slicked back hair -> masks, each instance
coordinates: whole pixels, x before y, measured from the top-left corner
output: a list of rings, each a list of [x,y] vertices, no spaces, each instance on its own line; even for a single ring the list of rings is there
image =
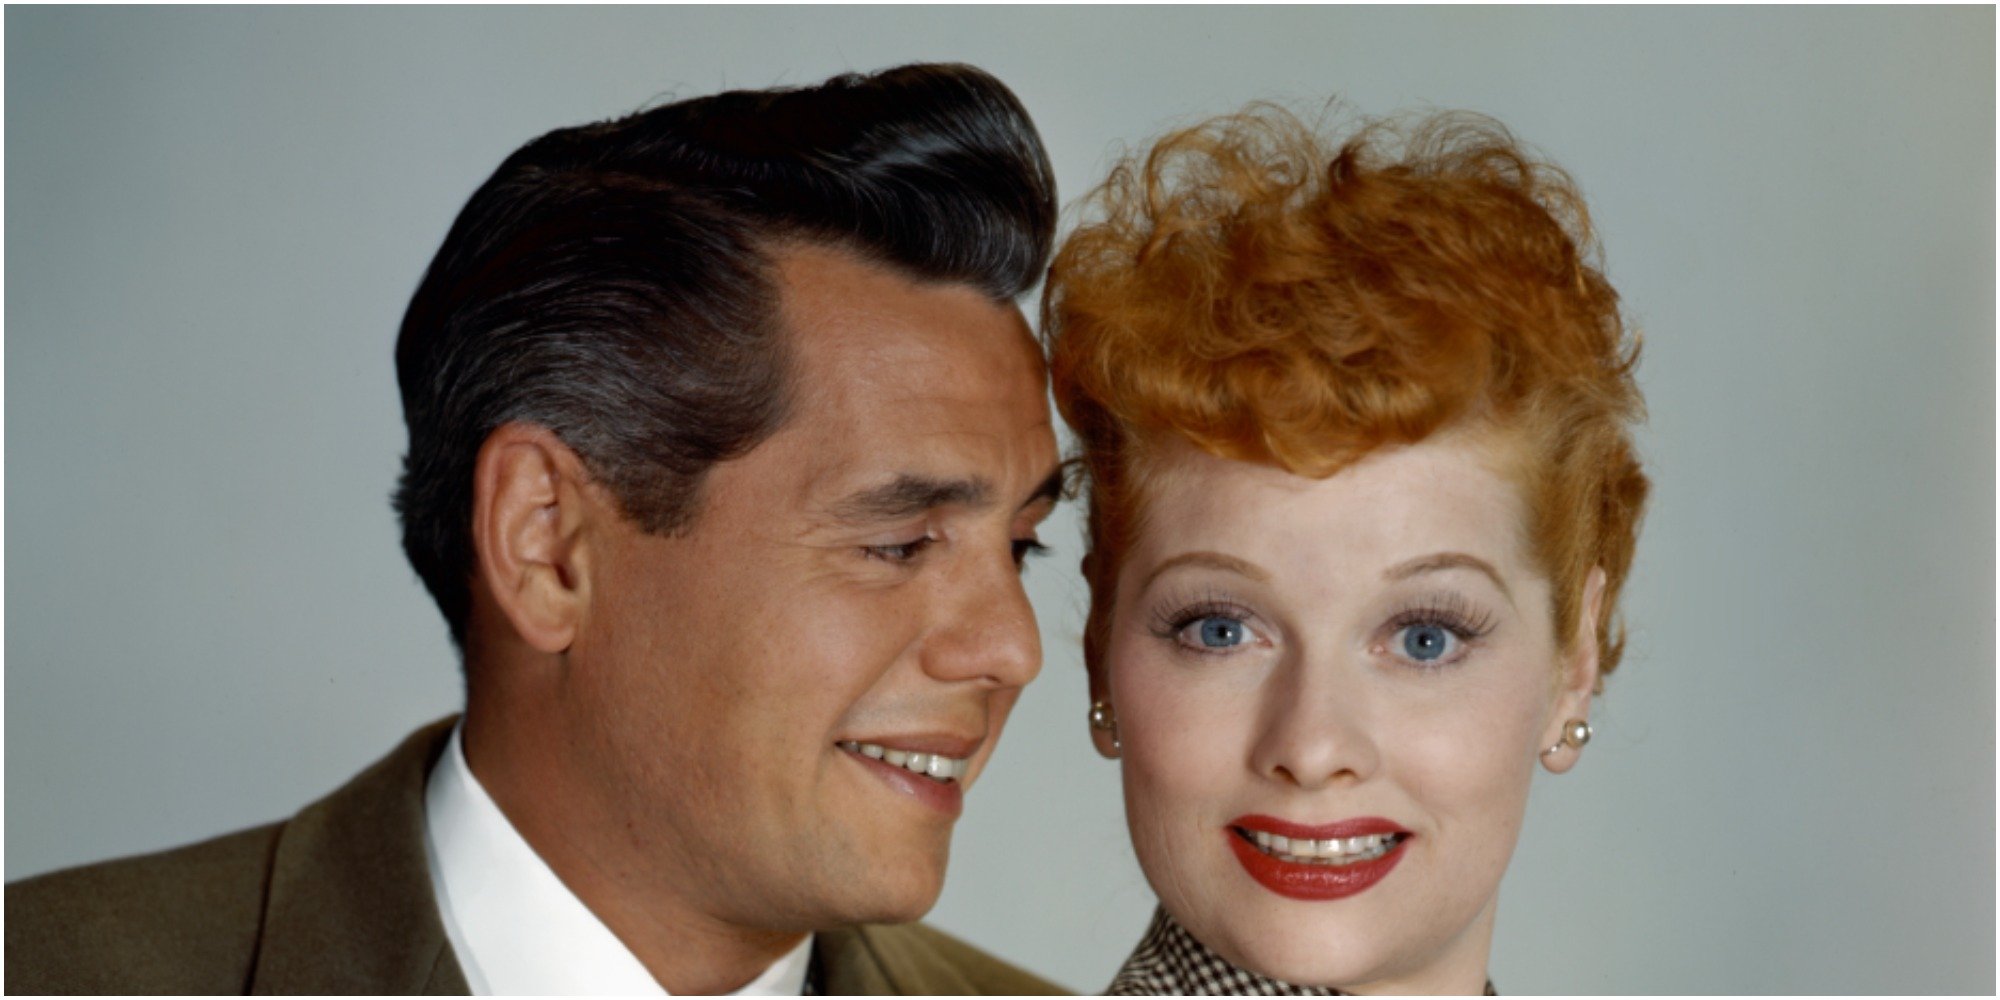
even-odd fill
[[[1034,126],[1013,93],[985,72],[964,65],[911,65],[867,75],[844,75],[808,88],[729,92],[670,104],[611,121],[551,131],[513,153],[468,201],[426,272],[402,322],[395,357],[410,445],[395,498],[406,553],[463,648],[475,561],[471,535],[474,466],[479,448],[494,429],[515,420],[546,427],[577,453],[634,522],[652,533],[673,533],[694,519],[706,470],[755,447],[780,428],[788,413],[788,346],[781,326],[772,251],[788,241],[828,245],[922,280],[970,285],[996,301],[1011,301],[1041,279],[1057,222],[1053,174]]]

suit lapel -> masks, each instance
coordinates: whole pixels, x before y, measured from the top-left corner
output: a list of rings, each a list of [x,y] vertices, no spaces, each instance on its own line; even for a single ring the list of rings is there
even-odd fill
[[[863,925],[819,932],[815,938],[814,975],[819,992],[829,995],[964,995],[988,992],[968,974],[972,968],[963,957],[955,961],[939,951],[933,940],[942,936],[918,926]],[[990,959],[983,959],[987,965],[998,965]]]
[[[262,935],[251,983],[251,993],[467,993],[466,982],[448,944],[435,903],[424,846],[423,806],[426,775],[449,735],[453,718],[420,729],[388,756],[327,797],[307,807],[286,824],[276,843]]]
[[[887,995],[902,992],[877,954],[870,948],[861,928],[840,928],[815,934],[810,979],[815,993],[822,995]]]

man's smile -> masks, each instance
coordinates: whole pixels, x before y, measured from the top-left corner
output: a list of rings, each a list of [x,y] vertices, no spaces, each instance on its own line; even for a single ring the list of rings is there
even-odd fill
[[[962,812],[964,784],[972,759],[984,741],[965,737],[931,734],[875,738],[871,740],[839,740],[835,745],[894,792],[954,819]]]
[[[969,757],[951,757],[941,753],[915,752],[873,743],[848,740],[836,744],[842,749],[870,759],[883,761],[889,765],[903,767],[910,772],[940,781],[954,781],[966,775],[969,765]]]

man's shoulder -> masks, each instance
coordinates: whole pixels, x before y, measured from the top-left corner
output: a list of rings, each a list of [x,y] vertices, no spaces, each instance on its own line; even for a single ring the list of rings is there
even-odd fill
[[[423,797],[426,773],[455,721],[448,718],[420,729],[374,765],[285,821],[158,853],[65,870],[6,886],[5,987],[9,993],[381,993],[464,992],[463,978],[448,947],[430,884],[423,837]]]
[[[282,825],[274,823],[170,850],[63,870],[8,885],[5,890],[5,990],[10,993],[79,993],[144,991],[172,993],[240,993],[248,986],[274,850]]]
[[[832,954],[859,948],[886,979],[885,989],[830,989],[826,992],[886,992],[969,995],[1063,995],[1069,991],[990,954],[943,931],[922,923],[891,925],[865,925],[831,936]],[[853,969],[828,968],[827,987],[872,985],[855,981]]]

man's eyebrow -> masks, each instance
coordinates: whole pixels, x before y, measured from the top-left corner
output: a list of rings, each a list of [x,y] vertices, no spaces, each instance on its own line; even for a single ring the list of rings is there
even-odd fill
[[[888,483],[856,492],[834,502],[828,509],[834,518],[845,522],[863,524],[906,519],[943,506],[980,507],[992,502],[993,486],[983,478],[944,479],[904,473]]]
[[[1239,558],[1210,551],[1195,551],[1178,555],[1164,561],[1154,568],[1141,583],[1142,591],[1168,570],[1182,566],[1195,566],[1232,572],[1262,584],[1269,581],[1269,574],[1255,565]]]
[[[1045,500],[1053,504],[1068,498],[1067,487],[1070,474],[1068,465],[1064,464],[1055,467],[1051,472],[1030,494],[1027,500],[1021,506],[1023,510]]]
[[[1513,599],[1510,589],[1499,573],[1490,563],[1469,554],[1457,552],[1443,552],[1416,558],[1392,567],[1384,573],[1385,580],[1398,581],[1425,573],[1454,569],[1471,569],[1487,575],[1511,603]]]

